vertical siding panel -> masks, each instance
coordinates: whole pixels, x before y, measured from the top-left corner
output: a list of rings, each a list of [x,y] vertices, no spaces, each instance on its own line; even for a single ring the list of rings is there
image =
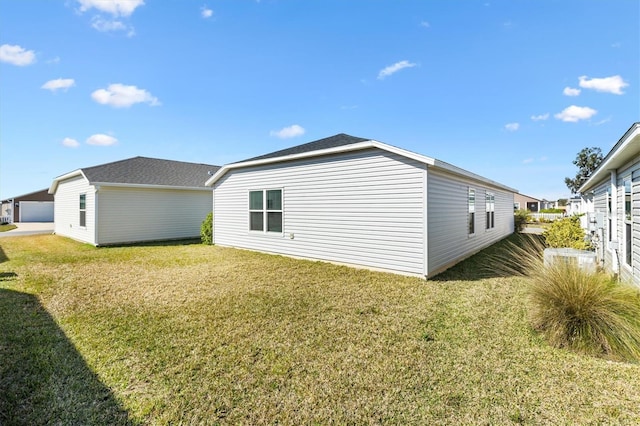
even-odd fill
[[[435,273],[509,235],[514,232],[513,193],[489,187],[474,181],[465,179],[432,169],[428,169],[429,178],[428,195],[429,202],[428,213],[428,225],[429,275]],[[495,228],[486,230],[486,218],[485,195],[487,191],[495,194]],[[475,232],[472,236],[468,234],[468,189],[475,189]]]
[[[424,179],[425,169],[422,163],[377,149],[369,150],[231,171],[215,184],[214,193],[215,210],[214,217],[215,244],[370,267],[418,275],[424,275]],[[283,234],[268,234],[248,231],[248,190],[283,188]]]
[[[95,209],[95,189],[82,176],[65,180],[59,183],[55,194],[54,211],[54,230],[56,234],[60,235],[91,244],[95,244],[95,229],[94,225]],[[86,227],[79,227],[79,196],[82,192],[86,194]]]

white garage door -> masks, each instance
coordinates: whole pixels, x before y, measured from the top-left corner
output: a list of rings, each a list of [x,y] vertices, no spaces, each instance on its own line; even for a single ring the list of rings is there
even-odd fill
[[[50,201],[43,202],[33,201],[21,201],[19,205],[19,222],[54,222],[54,202]]]

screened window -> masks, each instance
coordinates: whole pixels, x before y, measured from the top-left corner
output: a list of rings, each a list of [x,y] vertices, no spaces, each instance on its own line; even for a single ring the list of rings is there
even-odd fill
[[[628,178],[624,180],[625,219],[625,258],[627,265],[632,265],[632,197],[631,180]]]
[[[86,194],[80,194],[79,197],[79,226],[84,227],[86,227]]]
[[[469,188],[468,195],[468,234],[472,236],[475,232],[475,190]]]
[[[486,208],[486,229],[493,229],[495,225],[495,196],[493,193],[487,192],[485,196]]]
[[[251,231],[282,232],[282,222],[283,218],[282,211],[282,189],[273,189],[271,190],[258,190],[249,192],[249,228]]]

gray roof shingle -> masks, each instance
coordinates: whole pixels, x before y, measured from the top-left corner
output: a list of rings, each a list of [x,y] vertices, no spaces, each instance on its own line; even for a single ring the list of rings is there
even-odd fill
[[[90,183],[114,183],[182,187],[188,187],[192,188],[203,187],[208,178],[220,168],[219,166],[159,159],[138,156],[133,158],[81,169]]]
[[[238,162],[239,163],[258,160],[268,159],[309,152],[332,148],[353,144],[370,140],[366,138],[357,137],[342,133],[336,135],[300,145],[251,158]]]

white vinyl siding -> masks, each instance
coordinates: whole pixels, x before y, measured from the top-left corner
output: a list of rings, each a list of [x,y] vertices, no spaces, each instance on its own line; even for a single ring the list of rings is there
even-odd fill
[[[214,185],[214,244],[364,266],[424,276],[424,206],[426,165],[379,149],[371,149],[362,151],[235,170],[231,170]],[[283,228],[282,233],[257,232],[249,231],[247,211],[247,193],[258,188],[282,188]]]
[[[471,181],[445,172],[429,169],[428,182],[428,270],[430,275],[443,270],[464,258],[513,233],[514,229],[514,217],[513,212],[514,198],[513,193],[493,188],[488,188],[480,183]],[[484,200],[487,192],[493,193],[494,197],[495,227],[489,232],[476,232],[474,238],[469,238],[467,222],[468,212],[468,190],[470,183],[475,188],[475,200]],[[486,202],[475,203],[476,217],[480,218],[482,226],[486,220]]]
[[[71,178],[60,182],[55,193],[54,212],[54,228],[56,234],[72,238],[84,242],[95,244],[95,230],[94,226],[95,208],[94,186],[89,185],[85,178],[79,177]],[[86,226],[82,227],[80,225],[79,194],[86,194]]]
[[[201,224],[211,209],[211,190],[189,190],[111,187],[101,187],[98,192],[98,220],[97,245],[104,245],[147,241],[189,238],[199,238]]]

